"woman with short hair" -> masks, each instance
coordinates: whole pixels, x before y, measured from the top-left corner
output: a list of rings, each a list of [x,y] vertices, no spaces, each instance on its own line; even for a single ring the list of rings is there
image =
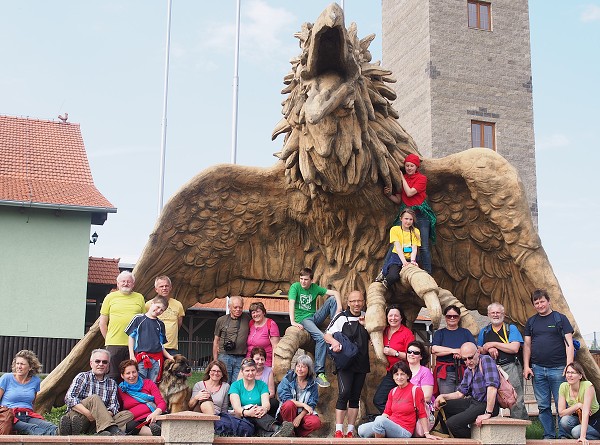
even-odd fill
[[[264,348],[266,352],[266,366],[272,367],[273,359],[273,351],[280,339],[280,332],[277,323],[273,320],[266,317],[267,313],[265,306],[262,302],[254,302],[249,307],[249,312],[252,318],[249,323],[249,328],[247,342],[247,358],[253,358],[252,350],[256,347]]]

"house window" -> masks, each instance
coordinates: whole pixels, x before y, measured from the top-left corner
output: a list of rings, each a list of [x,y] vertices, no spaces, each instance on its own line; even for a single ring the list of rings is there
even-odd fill
[[[468,26],[472,28],[484,30],[491,31],[491,4],[488,2],[477,1],[473,0],[468,0]]]
[[[495,125],[494,123],[478,121],[471,121],[472,143],[472,147],[482,147],[489,148],[495,151],[496,150],[495,143]]]

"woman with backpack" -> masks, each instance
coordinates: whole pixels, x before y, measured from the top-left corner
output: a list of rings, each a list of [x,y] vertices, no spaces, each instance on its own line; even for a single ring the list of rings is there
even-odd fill
[[[267,313],[265,306],[262,302],[254,302],[249,307],[249,311],[252,318],[249,323],[249,328],[247,342],[247,358],[253,358],[252,350],[256,347],[264,348],[266,352],[266,359],[265,366],[272,367],[273,357],[273,351],[280,339],[280,332],[277,323],[271,319],[266,317]]]

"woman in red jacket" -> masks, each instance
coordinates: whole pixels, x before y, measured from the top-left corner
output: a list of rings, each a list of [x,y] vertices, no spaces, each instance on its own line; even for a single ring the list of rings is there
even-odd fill
[[[138,363],[134,360],[125,360],[120,363],[119,367],[119,371],[123,380],[119,385],[118,392],[119,400],[122,410],[128,410],[134,415],[134,419],[126,424],[126,434],[134,435],[157,436],[161,434],[161,426],[155,419],[166,410],[167,406],[156,384],[152,381],[148,379],[140,379],[138,373]]]

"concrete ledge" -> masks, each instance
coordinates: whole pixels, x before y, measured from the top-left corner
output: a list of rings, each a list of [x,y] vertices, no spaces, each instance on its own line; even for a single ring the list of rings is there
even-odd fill
[[[248,437],[215,437],[214,442],[215,445],[258,445],[262,444],[277,445],[288,445],[292,444],[313,445],[349,445],[349,442],[358,445],[430,445],[434,444],[439,445],[458,445],[462,444],[467,445],[481,445],[481,441],[470,439],[446,439],[435,441],[423,438],[396,439],[390,438],[364,438],[342,439],[310,437],[311,438],[288,437],[284,438]]]
[[[4,436],[0,435],[0,444],[5,445],[33,445],[64,444],[96,445],[119,444],[165,444],[163,437],[139,436],[99,436],[91,435],[69,436],[44,436],[22,435],[8,435]]]
[[[526,427],[532,423],[528,420],[515,419],[504,417],[493,417],[483,421],[481,427],[472,426],[471,437],[485,445],[499,444],[506,445],[526,445]]]
[[[162,436],[166,445],[175,444],[212,444],[214,439],[214,422],[220,418],[214,415],[210,415],[189,411],[176,413],[157,416],[157,420],[162,420]]]

